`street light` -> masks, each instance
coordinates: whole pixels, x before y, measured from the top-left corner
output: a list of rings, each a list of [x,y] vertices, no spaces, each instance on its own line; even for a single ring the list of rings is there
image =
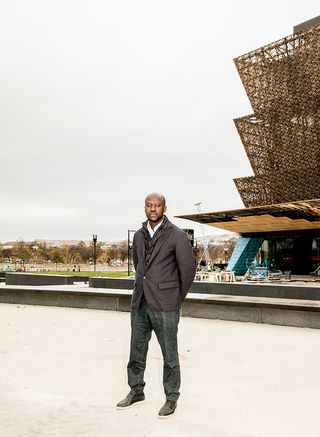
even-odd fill
[[[97,251],[97,235],[95,231],[93,233],[93,264],[94,272],[96,271],[96,267]]]
[[[135,233],[137,231],[133,230],[128,230],[127,245],[128,254],[127,252],[128,266],[128,276],[130,276],[130,250],[132,246],[132,244],[130,240],[130,235],[131,233]]]
[[[225,247],[223,250],[224,250],[224,262],[226,265],[227,261],[227,258],[228,248]]]

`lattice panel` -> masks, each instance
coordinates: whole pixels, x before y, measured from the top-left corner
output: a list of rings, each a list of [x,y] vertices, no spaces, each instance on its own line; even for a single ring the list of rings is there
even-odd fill
[[[320,157],[320,25],[318,24],[235,59],[235,63],[253,108],[254,114],[236,119],[235,123],[255,175],[251,177],[235,179],[236,185],[246,207],[316,198],[320,197],[319,179]]]
[[[234,180],[243,202],[246,207],[252,207],[292,201],[309,199],[320,198],[320,174],[319,167],[305,167],[297,171],[272,173],[249,177],[234,179]]]
[[[320,24],[309,28],[304,31],[292,35],[239,57],[235,59],[236,66],[255,114],[271,110],[274,113],[286,114],[288,107],[296,113],[319,104],[320,78]]]
[[[235,123],[253,170],[255,174],[262,174],[277,171],[292,171],[296,169],[298,171],[300,167],[314,166],[320,162],[320,107],[319,112],[306,117],[290,115],[291,119],[287,120],[281,119],[276,121],[271,119],[269,120],[258,118],[253,115],[236,119]]]

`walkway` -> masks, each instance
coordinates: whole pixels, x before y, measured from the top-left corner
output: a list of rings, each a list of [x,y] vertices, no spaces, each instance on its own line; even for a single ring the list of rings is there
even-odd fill
[[[115,410],[115,403],[126,395],[126,366],[129,344],[129,313],[82,309],[0,304],[0,435],[7,437],[248,437],[320,437],[319,415],[320,395],[320,330],[190,318],[182,318],[180,324],[180,347],[183,382],[177,413],[170,419],[158,420],[157,413],[164,400],[161,385],[162,361],[156,339],[151,340],[146,378],[146,403],[125,411]]]

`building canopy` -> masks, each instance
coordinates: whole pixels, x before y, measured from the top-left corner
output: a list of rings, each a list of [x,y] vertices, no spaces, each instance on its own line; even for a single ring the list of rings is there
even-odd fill
[[[217,212],[202,213],[189,215],[181,215],[176,217],[190,220],[237,233],[259,233],[264,232],[295,231],[320,229],[320,198],[307,201],[300,201],[284,203],[255,207]]]

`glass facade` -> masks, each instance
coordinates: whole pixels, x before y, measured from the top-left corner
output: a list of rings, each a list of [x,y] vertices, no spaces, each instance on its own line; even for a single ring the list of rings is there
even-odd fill
[[[320,264],[320,235],[307,235],[301,234],[299,235],[284,236],[276,235],[272,236],[268,235],[261,248],[261,253],[260,255],[262,263],[271,267],[284,271],[290,271],[294,274],[307,275],[316,270],[316,269]]]

